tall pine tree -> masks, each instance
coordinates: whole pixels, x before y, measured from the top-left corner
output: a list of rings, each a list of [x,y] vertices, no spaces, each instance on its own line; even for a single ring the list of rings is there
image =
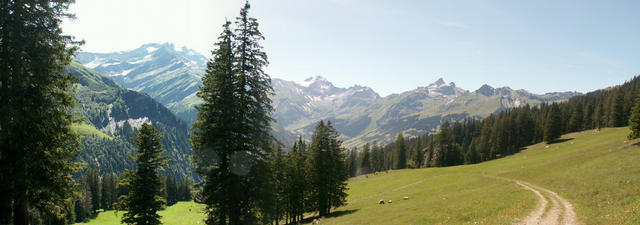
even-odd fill
[[[60,27],[63,18],[73,17],[65,12],[74,0],[53,0],[47,1],[26,0],[22,1],[2,1],[0,8],[0,94],[0,150],[0,210],[0,224],[28,224],[31,211],[46,218],[61,219],[67,200],[71,197],[73,180],[70,174],[79,168],[78,164],[70,162],[79,149],[78,136],[71,130],[73,101],[72,76],[61,71],[69,64],[78,44],[71,36],[64,35]]]
[[[161,145],[162,135],[150,124],[144,123],[141,127],[136,137],[131,140],[137,145],[137,155],[133,158],[137,166],[136,170],[126,173],[125,177],[122,181],[124,185],[128,186],[129,190],[128,194],[120,197],[118,205],[120,210],[126,210],[120,222],[127,224],[148,225],[161,224],[160,220],[161,216],[156,213],[163,208],[166,202],[161,196],[162,190],[162,182],[158,170],[167,164],[167,158],[164,156],[165,152]]]
[[[270,114],[273,110],[270,98],[273,92],[268,75],[262,70],[268,63],[266,55],[259,43],[264,38],[258,29],[257,19],[247,16],[250,7],[247,2],[236,19],[235,35],[231,30],[229,22],[225,23],[223,31],[219,38],[211,61],[207,65],[207,70],[203,80],[203,85],[197,94],[205,102],[198,108],[198,119],[194,124],[191,142],[195,152],[193,159],[199,173],[205,176],[203,194],[207,207],[207,224],[245,224],[258,222],[255,203],[261,199],[260,181],[264,171],[251,168],[263,164],[273,139],[270,134]]]
[[[402,169],[406,168],[406,153],[407,151],[405,141],[403,136],[402,133],[399,133],[396,139],[395,144],[393,151],[393,168],[396,169]]]
[[[544,133],[544,141],[547,143],[551,143],[557,139],[558,138],[559,138],[562,133],[561,126],[562,121],[561,120],[560,110],[557,103],[553,102],[555,103],[552,103],[547,114],[545,122]]]
[[[332,126],[330,122],[325,123],[321,120],[316,127],[312,137],[310,148],[313,165],[311,171],[313,189],[311,200],[313,201],[320,216],[327,216],[330,212],[331,208],[341,206],[346,203],[346,180],[348,179],[345,165],[344,164],[344,151],[340,144],[342,143],[338,138],[338,133]]]

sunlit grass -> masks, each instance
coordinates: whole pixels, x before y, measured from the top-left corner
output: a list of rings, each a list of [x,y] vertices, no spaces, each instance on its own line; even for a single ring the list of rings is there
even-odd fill
[[[169,207],[165,210],[159,211],[158,214],[162,216],[161,220],[163,224],[174,225],[189,225],[204,224],[203,221],[205,216],[202,212],[204,205],[193,202],[179,202],[176,204]],[[77,223],[77,225],[102,225],[119,224],[122,216],[124,212],[107,211],[99,213],[95,219],[91,219],[88,223]]]
[[[517,154],[500,159],[475,165],[409,170],[398,170],[350,179],[349,184],[349,205],[332,210],[338,214],[322,219],[322,224],[511,224],[529,214],[538,203],[535,195],[512,182],[498,177],[521,180],[553,191],[572,203],[580,222],[584,224],[640,224],[640,147],[632,145],[638,141],[626,142],[627,128],[614,128],[597,132],[593,130],[569,134],[562,137],[566,141],[550,145],[547,149],[545,144],[536,144]],[[205,215],[201,213],[203,206],[192,202],[181,202],[160,213],[165,224],[202,224]],[[111,211],[102,213],[88,224],[119,224],[121,213],[116,215]],[[391,204],[378,205],[380,199],[387,201],[394,200]],[[410,200],[402,200],[403,196],[408,196]]]

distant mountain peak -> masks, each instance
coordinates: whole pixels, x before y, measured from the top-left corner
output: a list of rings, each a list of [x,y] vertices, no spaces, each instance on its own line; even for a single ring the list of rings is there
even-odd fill
[[[328,84],[331,86],[333,86],[334,85],[325,78],[319,75],[315,75],[317,76],[310,77],[306,79],[303,81],[295,82],[299,85],[305,87],[309,87],[317,83]]]
[[[445,84],[445,82],[443,78],[441,76],[438,80],[431,84],[433,85],[440,86]]]
[[[494,94],[495,88],[491,87],[490,85],[484,84],[477,90],[474,92],[487,96],[492,96]]]

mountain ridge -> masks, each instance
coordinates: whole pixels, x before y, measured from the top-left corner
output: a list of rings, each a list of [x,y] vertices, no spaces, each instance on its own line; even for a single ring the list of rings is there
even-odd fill
[[[470,117],[482,118],[492,113],[526,104],[536,104],[549,101],[561,101],[580,94],[576,92],[554,92],[542,94],[535,94],[522,89],[514,90],[507,86],[495,88],[485,84],[473,92],[459,87],[453,82],[446,83],[443,77],[425,86],[419,86],[411,90],[382,97],[370,87],[358,85],[347,87],[337,87],[327,79],[321,76],[313,76],[300,81],[289,81],[277,78],[271,78],[275,93],[272,98],[275,111],[272,116],[278,122],[274,124],[274,130],[286,133],[275,133],[288,141],[299,135],[309,140],[312,129],[319,120],[332,120],[337,129],[341,134],[346,146],[353,146],[372,141],[389,142],[400,132],[406,133],[408,137],[420,135],[425,132],[434,132],[442,122]],[[81,53],[76,57],[93,67],[104,71],[118,83],[124,87],[146,93],[160,102],[189,124],[195,121],[197,113],[194,107],[202,102],[194,95],[201,84],[200,78],[204,72],[206,58],[198,53],[185,47],[178,50],[171,43],[163,44],[146,44],[134,50],[114,53]],[[184,63],[182,59],[190,59],[189,63]]]

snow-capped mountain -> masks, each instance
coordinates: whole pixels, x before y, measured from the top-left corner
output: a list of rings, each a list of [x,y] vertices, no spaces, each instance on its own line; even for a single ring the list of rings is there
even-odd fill
[[[272,116],[278,122],[274,124],[275,135],[288,145],[298,134],[308,139],[318,120],[330,120],[341,134],[346,146],[356,146],[370,141],[389,142],[401,131],[406,136],[414,136],[435,131],[442,122],[473,117],[481,118],[498,111],[527,104],[564,100],[578,94],[574,92],[550,93],[541,95],[533,94],[524,90],[513,90],[508,87],[496,88],[486,85],[472,92],[456,86],[454,82],[447,83],[441,78],[430,84],[402,93],[381,97],[371,88],[357,85],[347,88],[337,87],[321,76],[314,76],[301,81],[288,81],[272,77],[275,94],[272,98],[275,111]],[[205,57],[192,50],[185,48],[176,48],[171,44],[147,44],[131,51],[108,53],[79,53],[76,59],[88,67],[110,76],[118,83],[124,87],[148,94],[160,102],[189,124],[196,120],[197,113],[194,107],[202,102],[195,96],[207,61]]]
[[[275,110],[274,117],[279,123],[287,129],[294,129],[301,125],[305,125],[310,122],[312,123],[322,119],[343,113],[359,107],[365,107],[381,97],[370,88],[356,85],[348,88],[337,88],[331,82],[320,76],[315,76],[300,82],[287,81],[275,78],[271,81],[275,91],[273,102]]]
[[[193,94],[197,91],[200,83],[200,77],[204,74],[204,70],[207,58],[196,52],[185,47],[179,48],[169,43],[163,44],[146,44],[133,50],[110,53],[101,53],[79,52],[75,59],[85,66],[105,75],[109,76],[125,88],[149,94],[153,98],[165,105],[170,106],[179,102]]]

